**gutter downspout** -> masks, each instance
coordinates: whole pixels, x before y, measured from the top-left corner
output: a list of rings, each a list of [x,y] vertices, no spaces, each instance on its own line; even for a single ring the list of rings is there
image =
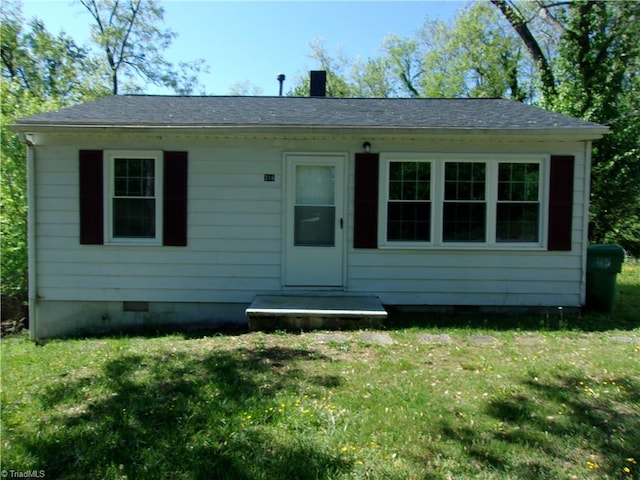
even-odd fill
[[[592,141],[585,141],[585,150],[584,154],[585,158],[585,171],[584,200],[585,209],[584,207],[583,226],[582,257],[581,261],[582,267],[580,301],[581,306],[586,305],[586,286],[587,264],[587,252],[589,241],[589,220],[590,198],[590,185],[592,162]]]
[[[27,193],[28,203],[27,226],[28,258],[28,296],[29,318],[29,336],[32,341],[38,342],[37,291],[36,230],[36,170],[35,166],[36,160],[36,153],[33,134],[27,133],[24,138],[27,146]]]

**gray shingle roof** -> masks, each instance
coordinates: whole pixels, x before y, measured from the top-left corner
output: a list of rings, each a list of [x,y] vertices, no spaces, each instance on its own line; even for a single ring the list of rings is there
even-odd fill
[[[600,125],[505,99],[379,99],[281,97],[157,96],[123,95],[108,97],[72,107],[16,120],[17,129],[24,130],[29,126],[123,126],[192,127],[270,127],[445,129],[517,130],[585,130],[601,134],[607,129]]]

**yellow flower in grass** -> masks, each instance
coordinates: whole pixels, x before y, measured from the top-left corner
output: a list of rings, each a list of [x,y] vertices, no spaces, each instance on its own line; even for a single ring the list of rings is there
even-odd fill
[[[586,462],[588,468],[594,470],[599,468],[599,466],[597,462],[596,461],[596,457],[595,455],[591,455],[590,458],[590,460]]]

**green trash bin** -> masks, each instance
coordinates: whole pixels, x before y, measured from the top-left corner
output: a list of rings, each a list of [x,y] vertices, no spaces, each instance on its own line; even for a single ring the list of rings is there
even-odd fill
[[[587,279],[586,306],[590,309],[601,312],[612,313],[614,306],[616,287],[616,280],[617,274],[621,272],[622,265],[625,255],[624,249],[617,245],[590,245],[587,250]]]

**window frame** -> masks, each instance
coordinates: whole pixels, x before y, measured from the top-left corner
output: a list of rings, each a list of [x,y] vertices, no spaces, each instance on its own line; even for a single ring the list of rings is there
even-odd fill
[[[163,152],[156,150],[104,150],[104,190],[105,194],[104,209],[104,222],[105,244],[114,245],[139,245],[143,246],[156,245],[162,245],[163,241],[163,175],[164,171],[163,164]],[[155,212],[155,237],[128,237],[114,236],[114,219],[113,202],[115,195],[115,159],[150,159],[154,161],[154,186]]]
[[[485,250],[547,250],[550,159],[550,154],[520,154],[500,153],[478,154],[454,153],[380,153],[380,160],[378,215],[378,248],[385,249],[446,249]],[[412,241],[396,241],[387,239],[387,208],[389,201],[389,172],[391,162],[431,162],[431,242]],[[486,237],[484,242],[444,242],[443,237],[443,228],[445,196],[445,163],[473,162],[485,164],[485,198],[486,212],[485,225]],[[497,242],[498,183],[499,165],[506,163],[535,163],[539,165],[538,197],[539,212],[538,219],[538,240],[534,242]]]
[[[546,247],[547,231],[546,229],[547,221],[545,205],[548,205],[548,201],[545,197],[545,185],[548,185],[548,179],[545,174],[549,169],[545,168],[549,161],[547,158],[547,162],[523,159],[516,160],[499,160],[495,167],[495,183],[494,187],[495,199],[493,203],[494,207],[494,215],[492,235],[493,235],[493,241],[496,245],[513,247],[526,245]],[[499,179],[499,168],[501,164],[519,164],[538,164],[538,190],[537,194],[538,214],[538,240],[533,242],[510,242],[497,240],[497,231],[498,225],[497,221],[498,205],[503,204],[510,204],[515,205],[520,204],[535,203],[530,201],[502,201],[498,199]]]
[[[438,184],[440,188],[437,196],[439,216],[438,221],[438,227],[439,235],[437,239],[439,243],[445,246],[450,246],[486,245],[489,241],[491,192],[490,171],[489,162],[477,159],[466,159],[447,159],[440,162],[440,166],[438,174]],[[445,216],[444,211],[446,205],[456,205],[454,204],[467,205],[475,204],[484,206],[485,219],[484,224],[484,231],[485,241],[444,241],[444,220]],[[446,168],[447,164],[479,164],[484,165],[485,174],[484,183],[484,196],[482,200],[466,199],[446,199]]]
[[[434,229],[435,219],[434,212],[435,198],[434,200],[435,187],[434,160],[421,154],[404,154],[391,154],[389,155],[381,154],[380,163],[379,185],[378,232],[378,246],[382,248],[386,247],[401,248],[412,248],[429,247],[434,244]],[[413,162],[428,163],[430,166],[430,197],[429,201],[431,209],[429,232],[430,241],[387,240],[387,233],[388,211],[388,206],[391,200],[389,198],[390,192],[389,188],[390,168],[392,162]]]

